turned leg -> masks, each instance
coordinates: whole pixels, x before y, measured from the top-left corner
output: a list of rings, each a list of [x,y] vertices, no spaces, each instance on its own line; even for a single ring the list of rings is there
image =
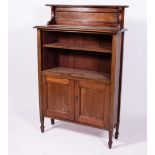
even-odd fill
[[[113,133],[113,129],[110,129],[109,132],[109,143],[108,141],[109,149],[113,148],[112,147],[112,143],[113,143],[112,139]]]
[[[44,117],[41,117],[40,120],[41,124],[40,128],[42,133],[44,133],[44,127],[45,129],[44,124]]]
[[[51,124],[54,125],[54,119],[51,119]]]
[[[119,133],[119,122],[117,122],[116,126],[115,139],[118,139]]]

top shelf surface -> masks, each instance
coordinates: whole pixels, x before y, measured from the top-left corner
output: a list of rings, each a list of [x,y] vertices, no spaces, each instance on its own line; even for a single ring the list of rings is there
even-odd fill
[[[46,6],[56,6],[60,7],[58,6],[63,7],[94,7],[92,8],[97,7],[97,8],[104,7],[112,7],[110,8],[121,7],[127,8],[130,6],[126,5],[68,5],[62,4],[64,5],[56,4],[46,4]]]
[[[35,26],[34,28],[40,29],[46,31],[55,31],[70,32],[74,32],[89,33],[106,33],[113,34],[115,33],[127,31],[127,29],[123,28],[125,29],[120,29],[117,27],[103,27],[87,26],[80,26],[64,25],[46,25],[48,26],[44,25],[46,26]]]
[[[42,71],[42,75],[51,75],[63,77],[79,79],[83,79],[92,80],[98,82],[104,82],[106,84],[110,84],[110,75],[109,73],[105,73],[101,72],[92,71],[77,69],[70,68],[60,67],[55,67],[57,68],[53,68]]]

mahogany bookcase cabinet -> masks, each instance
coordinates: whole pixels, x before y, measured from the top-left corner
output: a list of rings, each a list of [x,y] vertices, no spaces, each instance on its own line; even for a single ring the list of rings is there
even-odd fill
[[[116,128],[115,137],[117,140],[119,132],[121,92],[121,77],[122,73],[123,51],[124,33],[127,29],[124,29],[124,11],[127,6],[87,6],[55,5],[51,5],[47,4],[51,7],[51,19],[46,26],[36,26],[37,30],[38,52],[38,63],[39,85],[40,118],[41,124],[41,132],[44,132],[44,118],[46,117],[51,118],[51,123],[54,124],[54,119],[63,120],[99,128],[104,129],[109,131],[109,148],[113,147],[112,146],[113,129]]]

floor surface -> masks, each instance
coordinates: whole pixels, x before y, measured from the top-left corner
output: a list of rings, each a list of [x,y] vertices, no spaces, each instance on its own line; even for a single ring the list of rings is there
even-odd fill
[[[103,130],[89,127],[70,123],[56,120],[55,124],[56,125],[52,126],[49,119],[45,119],[45,133],[40,133],[40,124],[39,119],[38,112],[35,107],[31,107],[21,105],[17,108],[12,108],[9,112],[9,155],[146,155],[146,134],[145,123],[144,119],[135,117],[128,116],[124,114],[121,120],[120,135],[118,140],[113,139],[113,148],[109,151],[107,143],[108,141],[108,132]]]

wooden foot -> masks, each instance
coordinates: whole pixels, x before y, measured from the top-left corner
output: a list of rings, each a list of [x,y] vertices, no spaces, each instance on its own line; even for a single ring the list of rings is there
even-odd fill
[[[119,133],[119,123],[117,123],[116,126],[115,139],[118,139]]]
[[[54,125],[54,119],[51,119],[51,124]]]
[[[110,141],[108,142],[109,148],[110,150],[112,147],[112,143],[114,142]]]
[[[45,129],[44,122],[44,117],[41,117],[40,120],[41,124],[40,129],[41,129],[41,133],[44,133],[44,127]]]
[[[44,133],[44,128],[46,127],[42,126],[39,128],[41,129],[41,133]]]
[[[112,147],[112,142],[113,144],[112,138],[113,134],[113,130],[109,130],[109,143],[108,141],[109,149],[113,148]]]
[[[115,139],[118,139],[119,133],[120,132],[115,132]]]

